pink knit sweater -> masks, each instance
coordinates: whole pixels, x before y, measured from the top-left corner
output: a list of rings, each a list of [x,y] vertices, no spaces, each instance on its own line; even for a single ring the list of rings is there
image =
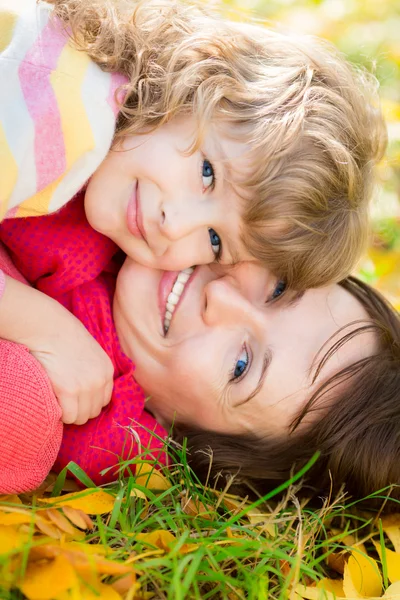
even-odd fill
[[[143,450],[149,448],[157,454],[163,444],[151,432],[164,439],[166,432],[144,408],[145,395],[134,379],[134,366],[131,360],[122,352],[112,318],[112,301],[117,273],[123,258],[113,242],[93,230],[85,218],[82,193],[58,212],[42,217],[7,220],[0,224],[0,238],[7,248],[15,266],[32,285],[60,302],[84,323],[87,328],[111,358],[114,366],[114,388],[111,402],[98,417],[81,426],[65,425],[63,436],[55,467],[59,471],[71,460],[79,464],[96,483],[103,483],[115,479],[117,469],[110,469],[103,477],[100,472],[116,465],[119,457],[130,458],[138,453],[138,438]],[[15,386],[10,376],[8,386],[12,386],[11,394],[0,389],[0,405],[5,414],[14,406],[21,406],[21,399],[13,401]],[[19,384],[28,399],[34,392],[28,381],[22,380]],[[7,439],[16,440],[21,418],[17,426],[8,430]],[[22,418],[24,435],[31,424]],[[48,390],[49,405],[54,406],[54,396]],[[30,437],[36,437],[35,426]],[[59,420],[59,408],[56,415]]]

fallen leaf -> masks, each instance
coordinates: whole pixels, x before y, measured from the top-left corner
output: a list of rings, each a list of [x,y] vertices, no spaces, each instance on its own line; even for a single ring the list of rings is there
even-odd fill
[[[387,575],[391,583],[395,582],[400,581],[400,554],[389,549],[385,548],[385,555],[387,571]],[[382,549],[379,543],[375,543],[375,547],[382,561]]]
[[[34,561],[62,556],[80,575],[85,576],[90,575],[94,573],[98,575],[123,575],[134,572],[132,566],[106,558],[101,555],[96,555],[93,551],[86,549],[91,545],[87,544],[74,545],[66,543],[61,545],[49,544],[33,547],[30,551],[29,557]]]
[[[13,527],[9,527],[1,525],[0,528],[0,555],[9,553],[16,550],[22,546],[28,541],[29,537],[29,533],[18,530]]]
[[[17,585],[29,600],[52,600],[62,593],[67,591],[78,582],[74,569],[66,558],[58,555],[55,559],[30,562],[29,561],[23,580]]]
[[[400,552],[400,514],[392,515],[382,518],[382,527],[387,536],[388,536],[394,547],[396,552]]]
[[[181,499],[181,508],[184,513],[193,517],[201,517],[207,520],[212,520],[212,516],[208,513],[213,512],[213,507],[205,505],[201,502],[185,495]]]
[[[384,594],[383,598],[386,598],[388,600],[399,600],[400,598],[400,582],[395,582],[388,587]]]
[[[171,488],[171,484],[161,472],[155,469],[153,465],[146,462],[138,462],[136,465],[136,483],[150,490],[164,491]]]
[[[138,541],[155,547],[168,552],[171,548],[171,544],[173,544],[176,542],[176,538],[171,532],[164,530],[158,530],[148,533],[141,533],[136,536],[136,541]]]
[[[326,564],[332,569],[343,576],[345,565],[348,559],[349,554],[344,552],[342,553],[332,553],[327,556],[325,560]]]
[[[84,534],[73,526],[71,522],[57,509],[49,509],[44,511],[49,520],[52,521],[57,528],[64,533],[65,533],[76,539],[80,538],[81,540]]]
[[[62,509],[64,513],[73,524],[83,530],[89,529],[93,529],[94,525],[90,518],[82,511],[78,509],[67,506],[63,506]]]
[[[347,598],[357,598],[380,597],[382,589],[382,580],[378,566],[375,560],[360,552],[353,552],[344,568],[343,587],[344,591]]]
[[[83,491],[70,493],[59,497],[45,499],[41,497],[40,502],[44,502],[56,506],[54,507],[65,506],[81,510],[85,513],[93,515],[99,515],[109,513],[112,511],[115,500],[114,496],[101,490],[93,489],[88,489]]]

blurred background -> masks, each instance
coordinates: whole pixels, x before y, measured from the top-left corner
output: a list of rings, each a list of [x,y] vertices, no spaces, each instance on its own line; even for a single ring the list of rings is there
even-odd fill
[[[354,63],[363,65],[374,72],[379,81],[382,105],[388,128],[389,144],[387,153],[378,170],[378,180],[371,211],[373,223],[373,233],[368,253],[361,262],[359,272],[362,278],[379,289],[400,309],[400,0],[216,0],[216,4],[221,4],[233,19],[247,15],[265,20],[267,25],[275,25],[298,32],[321,36],[331,41]]]

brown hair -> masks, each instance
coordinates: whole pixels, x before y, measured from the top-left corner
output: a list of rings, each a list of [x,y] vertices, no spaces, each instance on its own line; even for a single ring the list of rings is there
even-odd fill
[[[123,72],[129,79],[115,140],[127,135],[157,128],[177,115],[195,115],[199,125],[199,138],[192,149],[197,148],[208,124],[214,122],[247,144],[253,173],[243,185],[252,198],[245,202],[243,242],[252,255],[295,289],[302,290],[341,280],[350,273],[364,248],[367,236],[367,205],[371,192],[373,167],[385,148],[386,136],[376,92],[377,84],[373,76],[351,66],[329,43],[306,36],[285,35],[258,25],[232,22],[223,19],[204,2],[192,3],[177,0],[51,0],[56,14],[65,22],[76,46],[86,52],[103,70]]]
[[[191,429],[181,425],[177,427],[176,440],[188,437],[189,460],[198,476],[204,481],[209,478],[210,484],[222,474],[223,485],[227,477],[236,476],[236,490],[244,493],[253,488],[261,495],[289,479],[292,473],[301,468],[319,450],[320,456],[305,478],[314,489],[317,495],[337,492],[343,484],[354,497],[362,498],[392,484],[400,485],[400,316],[377,291],[354,277],[349,277],[340,284],[359,300],[371,318],[370,322],[364,323],[357,329],[343,336],[325,355],[321,361],[319,368],[333,355],[339,346],[367,329],[375,331],[379,343],[375,353],[346,367],[320,386],[293,421],[287,437],[276,438],[269,436],[262,438],[251,435],[228,435]],[[312,423],[298,426],[311,411],[315,412]],[[400,487],[393,489],[391,496],[400,500]],[[311,493],[308,486],[305,493]]]

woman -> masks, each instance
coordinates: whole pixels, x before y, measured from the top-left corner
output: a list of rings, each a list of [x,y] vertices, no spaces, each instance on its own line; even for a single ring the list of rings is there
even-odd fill
[[[81,426],[65,426],[63,441],[56,465],[58,470],[74,459],[99,483],[115,478],[115,471],[109,471],[103,479],[99,474],[101,470],[117,463],[119,454],[129,455],[129,449],[123,447],[131,417],[140,422],[134,441],[143,434],[144,428],[158,433],[152,448],[160,450],[165,432],[154,420],[148,411],[167,427],[173,421],[188,428],[192,447],[211,446],[215,456],[215,468],[232,473],[241,467],[241,476],[252,477],[262,484],[287,476],[293,463],[305,461],[318,445],[319,439],[306,443],[312,431],[320,431],[322,425],[342,406],[354,420],[362,413],[362,402],[352,403],[356,391],[367,386],[370,394],[364,410],[379,413],[381,422],[386,415],[376,407],[382,400],[379,366],[385,364],[395,381],[400,373],[396,354],[399,337],[398,317],[371,289],[352,280],[297,295],[285,290],[285,284],[256,264],[244,263],[236,267],[201,266],[187,272],[175,273],[152,270],[126,259],[115,282],[117,272],[110,261],[117,249],[110,244],[86,270],[80,267],[80,278],[64,277],[76,245],[70,247],[71,229],[80,240],[88,236],[92,242],[103,238],[82,221],[82,204],[78,199],[66,207],[69,219],[59,213],[40,219],[26,219],[1,226],[1,235],[20,271],[40,289],[44,289],[79,316],[112,357],[116,371],[115,394],[110,406],[98,417]],[[328,454],[344,452],[340,434],[349,439],[358,429],[346,429],[346,415],[341,412],[325,442]],[[57,233],[60,250],[48,265],[39,245],[43,237],[41,220],[45,231],[53,228]],[[37,392],[49,396],[49,388],[40,366],[30,360],[31,378],[35,365],[40,375],[36,380]],[[191,453],[200,475],[204,466],[200,454]],[[31,240],[30,261],[21,260],[20,249],[26,257],[26,239]],[[140,402],[125,394],[127,386],[140,397]],[[398,389],[391,385],[391,401]],[[357,427],[365,433],[361,416]],[[144,395],[151,397],[144,410]],[[134,384],[132,359],[136,366]],[[253,450],[243,455],[243,447]],[[272,457],[276,464],[272,475]]]

